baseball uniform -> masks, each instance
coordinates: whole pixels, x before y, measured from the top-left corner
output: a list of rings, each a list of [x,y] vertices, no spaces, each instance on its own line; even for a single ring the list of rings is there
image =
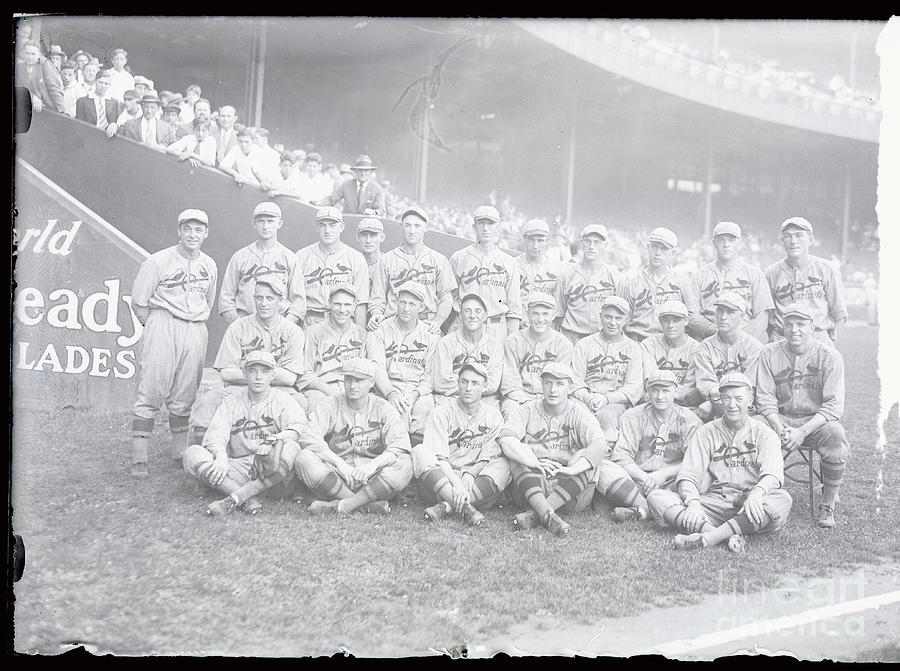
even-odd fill
[[[574,342],[601,329],[601,306],[604,299],[611,295],[621,295],[622,283],[624,279],[619,270],[605,263],[598,269],[592,271],[582,262],[575,264],[567,264],[557,284],[556,297],[558,316],[562,318],[561,329]]]
[[[782,314],[785,307],[792,303],[799,302],[809,307],[813,316],[814,337],[828,341],[832,340],[835,323],[847,317],[848,313],[845,305],[844,294],[839,274],[828,260],[811,255],[809,262],[803,269],[794,270],[785,260],[774,263],[766,269],[765,275],[771,290],[775,308],[770,314],[770,334],[775,338],[784,339]]]
[[[369,289],[368,266],[362,254],[344,243],[334,252],[324,252],[320,243],[316,242],[297,251],[298,268],[305,279],[305,291],[307,306],[307,314],[304,322],[307,326],[325,319],[328,310],[330,293],[334,287],[349,284],[355,288],[358,305],[367,304],[369,299]]]
[[[544,293],[556,296],[557,286],[566,267],[562,262],[546,257],[536,262],[529,261],[526,253],[514,258],[519,270],[520,284],[520,294],[523,307],[527,305],[527,299],[531,292]],[[527,310],[524,310],[522,323],[523,327],[527,325]]]
[[[302,270],[298,266],[296,254],[279,242],[272,250],[264,250],[255,242],[238,250],[230,259],[224,273],[218,306],[220,315],[235,308],[241,316],[255,313],[254,293],[255,281],[276,275],[283,280],[287,289],[287,298],[281,300],[281,314],[289,313],[302,321],[306,312],[306,284]]]
[[[498,405],[498,396],[503,368],[503,346],[501,340],[484,331],[478,342],[472,342],[464,337],[462,331],[454,331],[439,339],[437,343],[432,371],[432,385],[435,398],[435,403],[439,404],[458,397],[458,376],[460,368],[470,360],[478,361],[487,369],[488,378],[484,388],[482,403]]]
[[[701,344],[691,337],[685,336],[682,344],[674,346],[668,344],[663,334],[654,334],[644,339],[640,344],[643,360],[643,375],[645,380],[653,373],[659,370],[670,370],[675,376],[679,385],[676,391],[676,403],[689,406],[696,406],[703,400],[697,396],[694,370],[691,365]],[[643,399],[647,398],[645,392]]]
[[[397,292],[406,282],[418,282],[426,288],[428,297],[419,316],[422,321],[430,322],[434,320],[438,305],[453,302],[453,294],[457,287],[456,277],[448,259],[442,254],[425,246],[414,256],[401,245],[381,256],[380,271],[374,277],[369,305],[370,314],[381,312],[387,319],[397,313]]]
[[[621,296],[627,300],[631,307],[632,313],[631,320],[624,328],[625,334],[638,342],[655,333],[661,333],[657,310],[663,304],[669,301],[681,301],[687,303],[687,297],[690,292],[687,278],[670,267],[665,275],[657,280],[645,266],[630,278],[624,281]]]
[[[347,359],[364,356],[365,348],[366,332],[354,322],[349,322],[343,330],[337,329],[329,315],[324,321],[313,324],[307,329],[302,368],[303,372],[295,386],[305,394],[311,409],[326,399],[321,391],[305,389],[313,379],[317,379],[330,386],[342,389],[341,365]]]
[[[710,336],[701,342],[692,362],[696,388],[703,401],[708,401],[711,395],[717,396],[719,383],[725,374],[735,372],[745,373],[753,380],[753,367],[763,346],[760,342],[748,334],[741,332],[735,344],[729,346],[717,335]]]
[[[725,292],[735,292],[743,298],[747,307],[744,318],[749,322],[757,315],[764,311],[774,309],[774,304],[766,277],[761,270],[742,261],[737,261],[733,267],[723,269],[714,261],[701,266],[694,274],[691,279],[685,302],[690,314],[690,330],[697,335],[698,341],[713,334],[716,330],[715,319],[716,308],[714,301]],[[765,329],[744,329],[762,343],[769,339]]]
[[[573,346],[566,337],[555,331],[548,331],[548,337],[538,341],[527,328],[509,336],[504,343],[504,362],[500,388],[505,399],[503,403],[503,411],[504,417],[513,408],[527,401],[542,397],[541,373],[546,363],[557,362],[571,365]]]
[[[487,306],[487,319],[484,328],[502,339],[506,337],[506,318],[517,318],[521,320],[523,316],[520,288],[519,269],[513,257],[499,249],[485,251],[476,243],[454,253],[450,258],[450,264],[458,283],[458,296],[462,297],[469,293],[479,294]],[[459,306],[457,301],[453,307],[459,312]]]

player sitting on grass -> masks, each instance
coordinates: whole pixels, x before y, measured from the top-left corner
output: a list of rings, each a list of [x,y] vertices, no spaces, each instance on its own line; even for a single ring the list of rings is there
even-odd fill
[[[245,357],[244,364],[247,386],[244,392],[227,396],[217,408],[201,445],[195,444],[188,447],[183,456],[183,467],[191,475],[229,496],[208,505],[207,515],[225,516],[240,508],[253,515],[262,508],[255,497],[279,483],[290,484],[294,477],[294,464],[302,446],[321,445],[321,438],[309,433],[302,411],[288,396],[272,388],[271,383],[276,374],[276,363],[271,353],[255,349]]]
[[[310,413],[310,432],[324,437],[328,447],[312,447],[301,452],[296,461],[296,471],[306,485],[320,499],[311,503],[309,510],[312,514],[346,514],[360,508],[384,514],[390,513],[389,501],[408,485],[412,477],[409,437],[397,412],[387,401],[370,393],[375,381],[375,364],[363,358],[353,358],[344,362],[341,369],[345,392],[317,405]]]
[[[533,400],[542,398],[541,374],[545,365],[552,362],[571,364],[573,347],[569,339],[553,329],[552,324],[555,315],[556,303],[554,295],[532,291],[527,300],[527,319],[528,327],[509,336],[504,343],[504,365],[500,388],[505,398],[501,406],[504,417],[512,410]]]
[[[515,516],[514,523],[517,529],[528,529],[540,524],[559,537],[569,532],[570,525],[560,518],[556,511],[579,512],[589,508],[593,497],[596,469],[609,452],[605,437],[597,421],[583,405],[568,398],[575,375],[567,364],[553,362],[545,365],[541,375],[542,399],[533,400],[510,412],[499,438],[503,453],[509,461],[514,483],[512,494],[514,502],[526,511]]]
[[[782,314],[785,341],[770,342],[761,352],[757,366],[757,402],[759,413],[780,436],[782,448],[786,453],[803,445],[811,447],[820,454],[823,483],[823,493],[818,516],[818,526],[831,529],[835,524],[833,512],[850,449],[844,429],[840,421],[844,407],[844,373],[842,356],[832,346],[814,337],[814,313],[807,304],[796,303],[784,307]]]
[[[700,343],[686,335],[685,329],[688,323],[688,310],[682,301],[668,301],[658,308],[659,320],[663,333],[653,334],[640,343],[643,360],[643,373],[645,380],[658,370],[667,370],[673,372],[678,384],[675,395],[675,401],[678,405],[697,407],[703,400],[697,392],[694,379],[695,375],[692,363]]]
[[[753,389],[750,380],[740,372],[723,376],[719,388],[724,416],[698,428],[690,440],[676,480],[676,492],[655,488],[646,499],[655,521],[676,529],[674,549],[703,549],[728,541],[728,548],[736,553],[744,550],[744,535],[776,531],[786,522],[792,503],[790,495],[783,488],[783,460],[777,434],[762,421],[748,415],[753,401]]]
[[[609,296],[603,302],[601,310],[602,328],[599,332],[582,339],[575,346],[573,356],[573,367],[575,374],[574,397],[582,402],[595,414],[609,442],[614,443],[617,438],[619,418],[627,408],[637,403],[643,394],[643,368],[640,348],[638,344],[623,334],[622,328],[628,318],[629,304],[620,296]]]
[[[484,388],[488,379],[488,370],[478,361],[470,361],[461,365],[457,377],[458,397],[450,402],[440,405],[428,416],[422,443],[414,448],[412,453],[419,494],[431,506],[425,509],[425,519],[430,522],[441,520],[453,513],[460,514],[466,526],[477,527],[484,521],[481,511],[493,506],[510,481],[509,463],[502,455],[496,440],[502,426],[502,417],[498,409],[481,401]]]
[[[678,387],[677,376],[670,370],[657,370],[648,376],[646,383],[649,402],[627,410],[620,419],[619,436],[610,458],[600,464],[597,490],[616,505],[613,511],[613,519],[617,522],[635,519],[649,520],[649,511],[645,497],[655,489],[673,485],[684,455],[685,446],[701,422],[696,414],[675,404]]]
[[[745,322],[746,303],[740,295],[734,292],[725,292],[715,300],[717,333],[703,340],[694,358],[693,365],[696,388],[703,401],[698,408],[698,415],[705,421],[722,416],[723,410],[718,391],[719,383],[725,374],[735,372],[745,373],[752,379],[756,375],[752,369],[763,346],[758,340],[742,331],[742,327]]]

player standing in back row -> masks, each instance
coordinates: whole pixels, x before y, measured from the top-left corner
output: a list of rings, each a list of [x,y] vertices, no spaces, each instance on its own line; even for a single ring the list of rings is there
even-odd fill
[[[138,366],[137,396],[133,410],[131,475],[145,478],[148,474],[148,444],[156,416],[164,403],[168,407],[172,457],[180,460],[186,447],[189,416],[201,379],[208,341],[207,321],[215,299],[217,279],[217,268],[214,260],[199,250],[208,235],[209,220],[204,210],[186,209],[178,215],[178,244],[151,255],[141,266],[133,284],[132,305],[135,314],[144,326],[141,355]]]
[[[548,225],[543,219],[532,219],[525,224],[521,233],[524,240],[525,252],[514,260],[519,267],[521,296],[522,305],[527,306],[528,296],[532,293],[555,294],[557,286],[565,266],[557,260],[550,259],[547,254],[550,230]],[[527,312],[523,317],[522,327],[527,326]]]

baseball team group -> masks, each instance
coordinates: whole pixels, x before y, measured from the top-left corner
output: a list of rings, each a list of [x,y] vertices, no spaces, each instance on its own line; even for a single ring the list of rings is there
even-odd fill
[[[717,258],[687,277],[674,269],[679,241],[673,230],[655,227],[647,236],[645,265],[628,275],[604,260],[609,231],[601,224],[587,225],[581,232],[581,258],[562,263],[547,258],[550,229],[544,220],[529,220],[523,230],[525,252],[517,258],[497,247],[500,213],[488,204],[474,210],[475,242],[447,257],[424,244],[429,216],[415,205],[401,214],[402,243],[383,253],[384,225],[379,218],[363,217],[356,228],[359,252],[341,239],[345,226],[340,209],[326,205],[315,214],[318,241],[294,253],[277,240],[283,213],[275,202],[261,202],[251,214],[247,246],[235,251],[220,278],[215,262],[200,249],[216,226],[201,209],[185,209],[177,219],[178,243],[149,256],[133,282],[133,310],[144,326],[132,423],[131,475],[147,478],[149,442],[160,409],[167,408],[173,461],[211,495],[207,515],[258,514],[263,496],[291,498],[313,515],[390,514],[392,499],[412,492],[422,501],[427,522],[456,519],[473,528],[485,523],[484,511],[502,501],[520,510],[510,521],[519,529],[542,526],[559,537],[569,533],[568,513],[597,510],[605,497],[616,522],[653,522],[673,529],[675,549],[703,549],[721,544],[741,553],[748,535],[776,531],[787,521],[793,501],[784,487],[785,460],[792,455],[818,456],[822,483],[816,523],[825,530],[835,527],[835,506],[850,448],[841,420],[844,403],[844,363],[835,345],[847,316],[839,275],[830,262],[811,254],[814,226],[802,217],[790,217],[779,226],[786,257],[763,270],[741,260],[741,227],[721,221],[712,232]],[[214,360],[221,382],[198,394],[208,345],[207,321],[214,308],[230,322]]]

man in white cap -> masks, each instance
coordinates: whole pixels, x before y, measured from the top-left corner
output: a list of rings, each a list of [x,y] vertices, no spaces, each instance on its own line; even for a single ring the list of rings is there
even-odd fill
[[[355,179],[336,183],[331,194],[311,202],[315,206],[335,206],[338,202],[343,202],[343,212],[349,214],[359,214],[367,216],[383,217],[386,213],[385,196],[383,189],[373,178],[376,168],[371,158],[365,154],[360,154],[352,167]]]
[[[759,341],[742,330],[746,312],[745,300],[736,292],[725,292],[715,300],[717,333],[703,340],[693,359],[693,370],[696,389],[702,401],[698,409],[699,416],[706,421],[721,416],[723,409],[718,391],[719,383],[725,374],[736,372],[745,373],[752,379],[755,375],[753,368],[763,346]]]
[[[597,490],[615,505],[612,518],[617,522],[632,520],[650,520],[650,515],[645,496],[657,488],[671,488],[681,465],[685,449],[694,432],[702,423],[695,413],[675,404],[678,382],[676,376],[671,370],[655,370],[646,379],[648,402],[625,411],[620,419],[618,439],[609,459],[600,464]]]
[[[700,347],[700,342],[686,335],[685,330],[688,323],[688,310],[682,301],[669,301],[660,306],[658,313],[662,333],[653,334],[640,343],[643,360],[643,372],[645,381],[658,370],[672,371],[676,379],[675,401],[678,405],[695,407],[703,401],[696,389],[693,359]]]
[[[190,413],[202,375],[208,340],[207,322],[215,299],[217,280],[217,268],[214,260],[200,250],[208,235],[209,219],[204,210],[186,209],[177,216],[179,243],[151,255],[142,263],[132,287],[132,309],[143,326],[141,355],[138,363],[137,392],[133,410],[131,475],[145,478],[148,474],[148,446],[156,417],[164,403],[168,410],[172,453],[180,456],[186,444]]]
[[[526,222],[522,230],[525,249],[524,254],[518,256],[515,260],[519,267],[522,305],[527,305],[527,297],[533,292],[548,294],[555,294],[564,267],[561,263],[551,260],[547,254],[550,236],[550,230],[548,225],[543,219],[533,219]],[[527,323],[527,317],[523,321],[523,328]]]
[[[256,237],[255,241],[237,251],[230,259],[223,274],[221,290],[218,303],[219,313],[230,323],[241,317],[255,313],[253,293],[255,281],[274,276],[279,277],[287,288],[286,294],[281,298],[278,311],[295,324],[303,321],[306,311],[305,278],[299,266],[296,254],[278,241],[278,232],[283,226],[282,210],[275,202],[262,202],[255,206],[251,221]]]
[[[592,224],[585,227],[581,234],[581,242],[583,257],[578,263],[566,264],[564,272],[558,283],[556,296],[558,320],[561,333],[565,335],[575,344],[581,339],[600,330],[602,325],[601,308],[603,301],[610,296],[619,294],[624,279],[618,269],[605,262],[603,255],[609,235],[606,227],[601,224]]]
[[[569,398],[575,377],[570,365],[552,361],[545,366],[540,376],[541,396],[511,411],[499,436],[500,447],[510,464],[513,480],[512,497],[517,506],[526,511],[515,516],[514,525],[518,531],[542,525],[557,536],[564,536],[571,527],[556,512],[582,512],[590,506],[595,491],[596,469],[608,454],[609,449],[602,430],[597,421],[583,405]]]
[[[364,217],[357,223],[357,241],[368,266],[369,290],[370,297],[372,290],[373,280],[380,272],[381,246],[385,238],[382,221],[374,217]]]
[[[654,333],[660,333],[658,309],[664,303],[674,300],[685,302],[689,289],[689,282],[687,278],[672,268],[678,244],[678,238],[674,232],[664,227],[657,227],[650,232],[646,245],[649,262],[624,282],[621,294],[628,302],[631,307],[632,314],[630,323],[625,326],[625,334],[639,342]]]
[[[688,334],[700,341],[716,333],[714,300],[726,292],[735,292],[743,298],[747,306],[744,330],[762,343],[768,342],[768,329],[769,313],[774,307],[770,290],[764,274],[756,267],[745,263],[738,254],[741,246],[741,230],[737,223],[725,221],[717,224],[713,232],[713,242],[717,259],[702,266],[693,274],[686,300],[690,315]]]
[[[404,238],[396,248],[382,255],[379,272],[374,276],[369,306],[369,330],[377,329],[383,320],[397,314],[398,291],[406,282],[416,282],[425,287],[427,294],[420,319],[428,324],[433,333],[440,334],[442,325],[452,313],[453,295],[457,288],[456,279],[448,259],[442,254],[424,245],[424,236],[428,226],[428,216],[422,208],[414,205],[407,208],[399,217]]]
[[[316,498],[308,507],[311,514],[347,514],[359,509],[384,514],[390,513],[390,501],[409,484],[413,476],[409,437],[397,412],[386,400],[370,393],[375,382],[376,366],[369,360],[357,357],[345,360],[341,367],[344,392],[317,405],[310,413],[309,429],[312,434],[325,436],[327,446],[304,449],[296,459],[296,471]]]
[[[511,256],[498,248],[497,244],[500,215],[494,206],[484,205],[475,209],[473,225],[477,242],[454,253],[450,258],[450,264],[456,277],[459,296],[477,292],[483,299],[487,309],[485,328],[491,334],[502,341],[510,334],[519,330],[519,323],[522,317],[519,267]]]
[[[803,217],[791,217],[781,224],[781,238],[786,254],[786,258],[766,268],[765,274],[774,299],[775,309],[770,316],[769,332],[772,339],[784,339],[783,314],[786,306],[798,302],[806,304],[813,315],[813,336],[824,341],[836,341],[848,315],[840,276],[828,260],[810,254],[810,248],[814,240],[813,225]]]
[[[573,356],[573,367],[575,374],[574,397],[582,402],[596,415],[609,443],[617,441],[619,419],[626,409],[638,403],[643,393],[643,365],[640,346],[622,333],[623,325],[627,322],[630,312],[628,303],[620,296],[609,296],[604,300],[601,310],[602,327],[600,331],[580,340],[575,346]]]
[[[655,520],[676,530],[674,548],[682,550],[705,549],[727,541],[730,551],[741,552],[745,547],[745,535],[776,531],[785,523],[792,505],[791,496],[783,488],[783,459],[777,434],[762,421],[748,415],[753,401],[753,387],[749,379],[741,373],[731,373],[721,380],[719,387],[724,409],[724,416],[698,428],[689,442],[676,481],[675,492],[658,488],[650,492],[647,498],[649,508]]]
[[[533,292],[527,298],[527,319],[529,326],[509,336],[504,344],[504,366],[501,381],[501,391],[504,397],[501,407],[503,416],[507,418],[510,411],[530,401],[542,398],[541,375],[545,366],[552,362],[563,363],[567,366],[571,365],[573,345],[566,337],[551,328],[556,312],[556,303],[553,294]]]
[[[369,298],[368,266],[362,254],[342,241],[340,236],[345,227],[340,211],[336,207],[329,206],[318,209],[316,219],[319,241],[297,251],[298,264],[306,282],[307,311],[304,320],[305,327],[325,319],[331,292],[336,286],[352,285],[356,305],[354,319],[360,327],[366,327],[366,308]]]
[[[834,508],[850,451],[850,446],[841,422],[845,396],[843,359],[836,349],[813,337],[815,313],[806,303],[795,303],[784,307],[781,314],[785,340],[770,343],[762,349],[756,368],[757,409],[780,437],[782,448],[786,453],[803,445],[811,446],[820,454],[823,492],[818,514],[818,525],[829,529],[835,527]]]

